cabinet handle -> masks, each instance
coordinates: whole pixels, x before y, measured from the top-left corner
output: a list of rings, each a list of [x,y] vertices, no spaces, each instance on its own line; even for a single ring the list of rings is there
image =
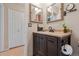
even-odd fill
[[[54,43],[54,41],[48,40],[49,41],[52,43]]]

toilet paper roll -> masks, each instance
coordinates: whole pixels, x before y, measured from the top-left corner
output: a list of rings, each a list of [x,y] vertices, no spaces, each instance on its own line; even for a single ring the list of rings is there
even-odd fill
[[[73,51],[73,50],[71,46],[71,45],[66,44],[62,46],[61,49],[62,53],[66,55],[72,55]]]

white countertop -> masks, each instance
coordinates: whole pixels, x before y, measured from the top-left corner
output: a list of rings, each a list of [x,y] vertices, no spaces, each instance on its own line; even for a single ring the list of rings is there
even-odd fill
[[[52,32],[44,31],[46,32],[40,31],[38,31],[33,33],[36,33],[43,34],[52,36],[61,37],[61,38],[66,36],[71,35],[71,32],[64,33],[62,32]]]

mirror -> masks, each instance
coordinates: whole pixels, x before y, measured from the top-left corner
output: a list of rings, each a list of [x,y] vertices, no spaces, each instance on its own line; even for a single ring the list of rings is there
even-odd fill
[[[43,14],[41,13],[43,13],[42,9],[32,4],[30,4],[29,8],[30,6],[29,10],[30,8],[30,22],[38,23],[42,23],[43,20],[42,19]]]
[[[63,13],[64,9],[63,11],[64,7],[63,9],[63,4],[59,3],[53,3],[53,4],[47,7],[47,23],[54,22],[58,21],[63,20]]]

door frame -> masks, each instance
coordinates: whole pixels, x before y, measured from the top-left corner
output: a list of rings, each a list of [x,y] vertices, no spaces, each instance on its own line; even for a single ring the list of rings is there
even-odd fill
[[[7,49],[4,49],[4,7],[3,3],[0,3],[1,7],[1,16],[2,14],[1,18],[2,16],[1,21],[1,36],[2,44],[1,42],[2,45],[0,53],[1,52],[5,50]]]

